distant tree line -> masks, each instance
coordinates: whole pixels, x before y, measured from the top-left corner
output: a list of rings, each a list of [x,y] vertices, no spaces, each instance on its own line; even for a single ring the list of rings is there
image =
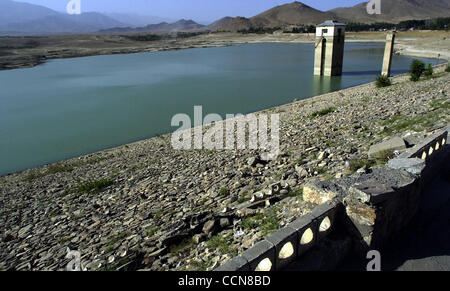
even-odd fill
[[[396,29],[399,30],[407,30],[412,28],[418,30],[447,30],[450,25],[450,17],[445,17],[447,18],[443,18],[420,20],[411,20],[403,21],[397,24],[389,23],[382,23],[384,22],[370,24],[354,23],[348,23],[346,27],[346,31],[352,31],[356,32],[361,31],[374,31],[387,29],[388,30]]]
[[[285,33],[314,33],[315,31],[315,26],[313,25],[299,25],[293,27],[289,29],[287,28],[283,28],[279,26],[275,27],[255,27],[247,29],[243,29],[236,31],[239,33],[244,34],[248,34],[252,33],[257,34],[272,34],[276,31],[281,30]]]
[[[237,31],[238,33],[245,34],[251,34],[249,33],[256,34],[272,34],[274,31],[281,30],[281,27],[259,27],[255,28],[243,29]]]
[[[40,44],[41,43],[35,40],[28,40],[24,42],[23,43],[19,41],[17,44],[13,44],[3,45],[0,43],[0,49],[19,49],[34,48],[38,47]]]
[[[283,32],[286,33],[315,33],[316,27],[313,25],[301,25],[299,26],[293,27],[290,29],[284,29]]]
[[[128,35],[124,35],[123,37],[136,41],[146,41],[144,42],[163,40],[168,40],[180,38],[188,38],[208,33],[209,32],[203,31],[199,32],[178,32],[174,33],[156,34],[150,34]]]

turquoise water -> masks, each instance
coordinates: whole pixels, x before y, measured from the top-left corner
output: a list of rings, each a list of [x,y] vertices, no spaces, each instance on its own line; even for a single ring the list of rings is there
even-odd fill
[[[143,139],[175,130],[170,125],[172,116],[178,113],[193,114],[193,105],[203,105],[203,114],[214,113],[224,114],[248,113],[324,93],[372,81],[381,69],[384,45],[371,43],[346,43],[343,77],[313,77],[313,44],[251,44],[228,47],[195,49],[149,53],[101,56],[55,60],[34,68],[0,71],[0,175],[89,153]],[[406,72],[411,62],[411,57],[395,56],[393,62],[393,75]],[[437,60],[421,59],[427,63],[435,64]]]

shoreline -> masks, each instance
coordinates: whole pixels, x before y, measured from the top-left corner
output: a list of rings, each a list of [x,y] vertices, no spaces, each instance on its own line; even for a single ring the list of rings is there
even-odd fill
[[[100,154],[104,152],[114,150],[120,148],[134,145],[143,142],[165,136],[170,136],[174,131],[168,132],[144,138],[134,140],[126,143],[122,143],[101,149],[100,150],[83,154],[77,155],[45,164],[43,164],[20,170],[4,174],[0,174],[0,179],[4,177],[8,177],[13,175],[20,174],[38,169],[46,168],[52,165],[62,163],[69,162],[76,159],[80,159],[84,157]],[[310,96],[306,98],[299,100],[300,101],[310,100],[314,98],[329,94],[337,93],[354,88],[362,88],[369,85],[374,84],[374,80],[369,82],[342,88],[338,90],[323,94]],[[286,103],[280,104],[273,107],[267,108],[261,110],[245,113],[245,115],[255,113],[259,113],[292,104],[292,102],[288,102]],[[404,73],[391,77],[391,79],[403,78],[409,74],[407,73]],[[446,63],[442,63],[432,66],[436,69],[445,66]]]
[[[156,138],[163,136],[167,136],[171,135],[174,131],[168,132],[144,138],[134,140],[126,143],[122,143],[101,149],[100,150],[83,154],[77,155],[49,163],[43,164],[20,170],[4,174],[0,174],[0,178],[31,171],[35,169],[45,168],[52,165],[72,161],[70,160],[79,159],[88,156],[99,154],[103,152],[112,150],[126,146],[130,146],[148,140]],[[369,82],[342,88],[338,90],[323,94],[310,96],[300,100],[299,101],[309,100],[323,95],[336,93],[350,89],[363,87],[374,83],[374,80]],[[259,113],[279,107],[285,106],[292,103],[292,101],[286,103],[280,104],[273,107],[267,108],[261,110],[245,113],[245,115],[250,114]],[[408,75],[408,73],[403,73],[398,75],[392,76],[391,79],[403,77]],[[445,65],[445,63],[441,63],[433,66],[435,69],[441,67]]]
[[[120,144],[115,146],[108,147],[97,151],[87,153],[56,161],[51,163],[45,164],[40,165],[9,173],[0,175],[0,179],[12,176],[21,174],[38,169],[43,169],[56,164],[69,162],[87,157],[90,157],[96,155],[100,155],[106,152],[113,151],[117,149],[125,147],[129,147],[155,139],[166,137],[171,135],[174,131],[169,132],[146,138],[140,139],[127,143]],[[346,91],[352,89],[361,89],[372,85],[376,82],[374,81],[369,82],[357,85],[351,86],[327,93],[318,95],[311,96],[300,100],[286,103],[282,104],[272,107],[257,111],[249,112],[244,115],[250,114],[261,113],[267,111],[271,111],[291,104],[296,102],[300,102],[309,101],[315,98],[331,94],[334,94]],[[408,76],[408,73],[404,73],[395,76],[389,77],[393,80],[399,79],[403,79]],[[440,68],[444,68],[447,63],[441,63],[433,66],[434,69]],[[194,130],[193,126],[190,130]]]
[[[261,35],[253,34],[243,35],[234,33],[217,33],[197,36],[190,38],[178,40],[165,40],[150,42],[131,41],[122,35],[74,35],[72,41],[68,35],[54,36],[26,37],[0,37],[5,43],[6,49],[0,47],[0,71],[25,68],[31,68],[45,63],[49,60],[120,54],[147,53],[198,48],[222,47],[252,43],[314,43],[314,34],[279,34]],[[434,46],[421,48],[414,43],[415,38],[407,33],[400,33],[401,37],[397,37],[395,48],[400,55],[404,55],[429,58],[437,58],[439,53],[443,59],[450,59],[450,50],[444,46],[450,43],[450,32],[436,32],[439,36],[443,35],[444,47],[438,47]],[[367,32],[351,33],[346,36],[346,42],[369,42],[381,43],[385,42],[385,32]],[[426,35],[427,31],[418,31],[416,37],[422,38],[421,33]],[[37,47],[26,48],[34,45],[30,43],[35,42]]]

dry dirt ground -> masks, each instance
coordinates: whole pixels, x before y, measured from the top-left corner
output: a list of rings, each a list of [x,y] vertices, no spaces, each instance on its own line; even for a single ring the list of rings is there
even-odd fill
[[[224,33],[211,33],[188,38],[152,41],[135,41],[128,38],[124,35],[73,35],[26,37],[0,37],[0,69],[10,69],[37,66],[50,59],[89,56],[95,55],[146,52],[166,50],[235,45],[245,43],[276,42],[299,43],[309,43],[314,41],[314,34],[252,34]],[[410,32],[398,32],[396,51],[402,54],[436,58],[440,54],[441,58],[450,59],[450,32],[438,31],[414,31]],[[385,32],[364,32],[360,33],[347,33],[347,42],[361,41],[366,42],[382,42],[385,38]]]

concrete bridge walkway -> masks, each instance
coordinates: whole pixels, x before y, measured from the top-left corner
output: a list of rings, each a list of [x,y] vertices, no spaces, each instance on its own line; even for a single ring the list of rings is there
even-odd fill
[[[383,252],[381,253],[383,270],[416,271],[450,271],[450,172],[443,175],[430,184],[429,189],[425,192],[418,212],[411,224],[400,237]]]

